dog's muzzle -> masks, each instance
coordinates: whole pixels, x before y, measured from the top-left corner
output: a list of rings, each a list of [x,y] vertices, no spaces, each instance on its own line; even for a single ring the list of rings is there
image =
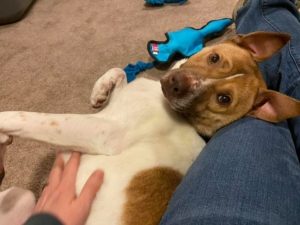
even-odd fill
[[[201,82],[197,80],[195,75],[187,70],[178,69],[172,71],[161,78],[160,83],[161,81],[162,90],[166,98],[170,100],[175,99],[180,99],[186,97],[186,96],[191,94],[197,89]]]

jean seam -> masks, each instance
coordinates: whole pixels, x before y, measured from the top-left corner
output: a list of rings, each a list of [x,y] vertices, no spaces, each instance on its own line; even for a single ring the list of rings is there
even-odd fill
[[[296,55],[295,50],[294,52],[294,47],[292,45],[290,40],[289,45],[289,53],[291,57],[292,58],[294,63],[296,66],[298,72],[300,73],[300,68],[295,57],[293,56]]]
[[[290,93],[289,96],[294,96],[294,92],[295,93],[297,89],[296,88],[300,83],[300,79],[299,79],[292,85],[291,86],[289,89],[290,89]]]
[[[262,0],[260,1],[261,3],[261,7],[260,7],[262,15],[262,17],[266,22],[267,23],[276,31],[279,32],[279,28],[274,25],[267,17],[265,14],[265,9],[267,1],[268,0]]]

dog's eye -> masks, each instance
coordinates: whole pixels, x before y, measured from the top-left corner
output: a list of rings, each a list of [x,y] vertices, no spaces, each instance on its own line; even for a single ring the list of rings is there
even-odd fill
[[[222,105],[227,105],[231,103],[231,96],[227,94],[218,94],[217,97],[218,104],[219,103]]]
[[[212,53],[214,54],[209,55],[209,59],[208,60],[210,64],[214,64],[218,62],[220,60],[220,56],[216,53]]]

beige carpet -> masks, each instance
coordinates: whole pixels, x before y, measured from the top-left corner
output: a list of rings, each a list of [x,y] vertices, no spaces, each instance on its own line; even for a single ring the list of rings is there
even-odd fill
[[[187,26],[200,27],[204,25],[210,20],[226,17],[231,17],[232,10],[236,0],[221,1],[217,0],[191,0],[183,6],[169,5],[158,8],[150,8],[145,6],[143,0],[37,0],[25,19],[15,24],[0,27],[0,111],[15,110],[60,113],[90,113],[95,111],[89,106],[89,97],[93,84],[99,76],[112,67],[123,67],[129,63],[133,63],[139,60],[147,61],[149,57],[146,48],[146,43],[150,40],[165,40],[164,33]],[[17,186],[33,190],[37,195],[40,191],[53,159],[53,150],[58,148],[53,146],[26,140],[15,139],[13,144],[9,147],[5,158],[6,176],[1,187],[2,190],[12,186]],[[153,70],[149,72],[152,76],[161,75],[161,71]]]

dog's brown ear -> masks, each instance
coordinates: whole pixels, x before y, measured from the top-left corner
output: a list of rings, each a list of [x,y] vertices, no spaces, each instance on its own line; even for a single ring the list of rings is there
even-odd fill
[[[264,89],[259,91],[259,92],[254,103],[253,109],[250,111],[248,115],[267,121],[272,122],[279,122],[292,117],[300,116],[300,101],[278,92]]]
[[[285,33],[267,32],[255,32],[245,35],[238,35],[232,39],[236,44],[246,49],[250,52],[253,57],[255,61],[260,62],[270,57],[284,46],[290,39],[290,35],[289,35]]]

